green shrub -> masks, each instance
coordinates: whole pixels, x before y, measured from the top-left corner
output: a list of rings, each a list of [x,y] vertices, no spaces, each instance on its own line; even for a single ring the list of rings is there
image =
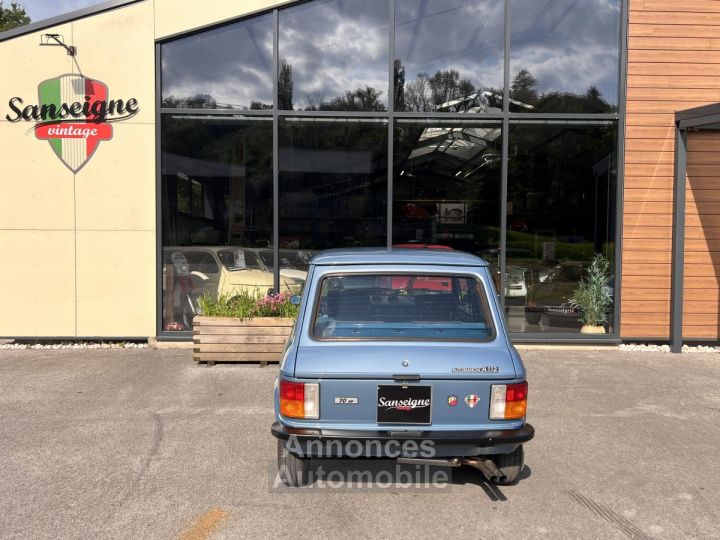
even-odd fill
[[[593,326],[599,326],[607,321],[612,299],[608,291],[609,271],[609,262],[602,254],[596,254],[586,274],[568,302],[575,308],[579,308],[581,322],[586,325]]]

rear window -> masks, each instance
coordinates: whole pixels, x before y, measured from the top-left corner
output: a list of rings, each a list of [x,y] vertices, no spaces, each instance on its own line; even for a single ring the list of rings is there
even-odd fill
[[[483,286],[475,277],[461,275],[415,274],[359,274],[355,275],[331,275],[322,279],[311,333],[315,339],[328,340],[358,339],[363,340],[411,340],[488,341],[493,338],[494,332]]]

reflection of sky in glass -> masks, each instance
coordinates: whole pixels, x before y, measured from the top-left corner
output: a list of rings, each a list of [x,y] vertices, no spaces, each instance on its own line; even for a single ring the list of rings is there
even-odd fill
[[[380,101],[386,105],[388,90],[388,25],[389,9],[387,0],[337,0],[323,1],[318,0],[279,11],[279,57],[291,66],[294,86],[293,103],[295,109],[303,109],[309,105],[308,99],[316,104],[321,100],[328,101],[349,91],[370,86],[381,92]]]
[[[220,106],[249,107],[252,100],[272,106],[272,16],[268,14],[204,32],[162,45],[162,94],[164,99],[170,96],[177,98],[190,98],[198,94],[209,94]]]
[[[538,81],[538,89],[541,93],[554,91],[584,94],[591,85],[597,86],[609,103],[618,104],[619,31],[621,8],[621,0],[511,0],[511,81],[522,68],[528,70]]]
[[[495,0],[396,0],[396,58],[401,60],[406,70],[406,81],[410,82],[422,71],[431,76],[438,71],[452,69],[458,71],[461,77],[468,79],[478,88],[503,88],[503,64],[504,2]]]

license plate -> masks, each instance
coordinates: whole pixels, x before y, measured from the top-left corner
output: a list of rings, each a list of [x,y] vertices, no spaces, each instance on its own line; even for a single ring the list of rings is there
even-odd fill
[[[419,424],[431,424],[431,401],[432,387],[426,385],[422,386],[416,385],[378,385],[377,398],[377,423]]]

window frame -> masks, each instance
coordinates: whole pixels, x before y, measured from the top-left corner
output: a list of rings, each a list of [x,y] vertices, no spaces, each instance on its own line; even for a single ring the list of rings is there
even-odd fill
[[[495,341],[498,336],[497,327],[488,298],[488,291],[483,281],[478,275],[464,272],[451,273],[445,272],[421,271],[416,272],[406,271],[394,271],[390,272],[379,270],[371,272],[364,271],[354,272],[343,271],[323,274],[315,285],[311,318],[307,327],[307,334],[310,340],[316,342],[360,342],[364,343],[385,342],[468,343],[489,343]],[[349,277],[349,276],[380,277],[405,276],[412,277],[432,277],[441,278],[445,277],[458,278],[465,278],[473,280],[480,289],[480,296],[481,308],[485,317],[489,332],[488,337],[483,339],[413,338],[395,338],[391,337],[363,338],[326,338],[317,336],[315,331],[320,304],[320,300],[324,282],[327,278]]]

